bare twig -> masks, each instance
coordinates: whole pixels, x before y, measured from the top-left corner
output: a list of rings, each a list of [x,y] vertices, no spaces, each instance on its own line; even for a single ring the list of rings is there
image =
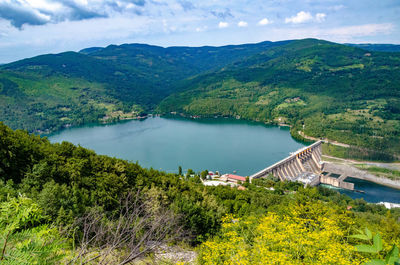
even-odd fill
[[[108,216],[98,210],[93,210],[77,221],[76,225],[81,227],[82,235],[79,242],[80,248],[77,254],[68,264],[88,264],[96,261],[97,264],[108,264],[110,257],[118,259],[112,263],[121,265],[129,263],[151,251],[163,244],[176,239],[182,235],[182,228],[179,224],[179,220],[178,216],[168,209],[159,209],[155,212],[149,210],[148,203],[145,203],[139,192],[135,194],[129,193],[120,203],[120,207],[115,213]]]

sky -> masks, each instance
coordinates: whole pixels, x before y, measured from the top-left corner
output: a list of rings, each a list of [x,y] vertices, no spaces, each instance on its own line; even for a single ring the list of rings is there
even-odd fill
[[[41,54],[74,51],[89,47],[104,47],[111,44],[136,43],[144,43],[162,46],[199,46],[210,45],[214,46],[307,38],[317,38],[342,43],[387,43],[400,44],[400,0],[234,0],[165,0],[120,0],[116,1],[108,0],[0,0],[0,63],[5,63]]]

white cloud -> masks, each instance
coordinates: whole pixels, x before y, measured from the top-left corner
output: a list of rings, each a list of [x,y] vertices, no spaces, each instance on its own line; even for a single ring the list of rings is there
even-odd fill
[[[325,21],[326,15],[325,13],[317,13],[315,16],[315,20],[318,22],[322,22]]]
[[[266,25],[271,23],[271,21],[270,21],[266,18],[261,19],[258,23],[258,25]]]
[[[293,16],[289,18],[285,18],[285,23],[291,23],[295,24],[304,23],[312,20],[313,19],[313,15],[312,17],[311,13],[303,11],[301,11],[297,13],[296,16]]]
[[[325,21],[327,15],[324,13],[318,13],[313,16],[310,12],[300,11],[294,16],[287,18],[285,18],[285,23],[290,23],[297,24],[309,22],[314,21],[319,23]]]
[[[229,25],[229,23],[225,22],[219,22],[218,27],[221,28],[227,28]]]
[[[240,27],[247,27],[248,25],[248,23],[244,21],[240,21],[240,23],[239,21],[237,25]]]

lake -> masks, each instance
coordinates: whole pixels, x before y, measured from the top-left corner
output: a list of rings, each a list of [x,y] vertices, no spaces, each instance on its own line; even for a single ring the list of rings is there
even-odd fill
[[[98,153],[137,162],[144,167],[177,173],[180,165],[184,171],[190,168],[197,172],[204,170],[218,171],[222,174],[227,173],[233,173],[244,176],[250,175],[284,158],[293,152],[303,147],[302,143],[295,141],[290,135],[288,127],[267,126],[259,123],[232,119],[193,119],[154,117],[143,120],[135,120],[107,125],[89,125],[66,129],[49,136],[50,142],[57,142],[68,141],[93,150]],[[363,198],[370,202],[378,202],[383,201],[400,203],[400,190],[393,189],[369,182],[353,179],[356,189],[366,191],[362,193],[343,190],[337,190],[354,198]]]
[[[222,173],[235,173],[244,176],[250,175],[287,156],[292,152],[305,146],[291,138],[288,127],[267,126],[259,123],[230,119],[205,119],[197,120],[155,117],[142,120],[134,120],[127,122],[108,125],[95,125],[66,129],[48,137],[51,142],[58,142],[67,141],[96,151],[97,153],[116,157],[139,163],[143,167],[158,169],[168,172],[178,172],[178,167],[182,166],[184,171],[190,168],[197,172],[205,169]]]

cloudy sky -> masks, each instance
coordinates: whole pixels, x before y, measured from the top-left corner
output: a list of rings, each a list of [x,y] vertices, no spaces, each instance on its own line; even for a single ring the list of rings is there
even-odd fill
[[[53,53],[71,50],[77,51],[87,47],[127,43],[146,43],[164,46],[192,46],[238,44],[271,40],[271,41],[312,37],[338,42],[365,43],[393,43],[400,44],[400,0],[241,0],[196,0],[120,0],[116,1],[108,0],[0,0],[0,64],[45,53]]]

